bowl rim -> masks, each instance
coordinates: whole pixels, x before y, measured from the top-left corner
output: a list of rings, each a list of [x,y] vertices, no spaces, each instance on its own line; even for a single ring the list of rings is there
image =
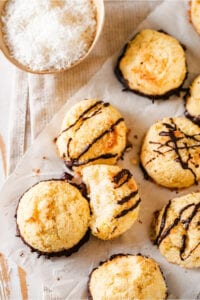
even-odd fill
[[[96,15],[97,21],[96,32],[92,43],[86,54],[69,66],[69,67],[61,69],[60,70],[51,68],[52,69],[44,70],[35,70],[35,71],[28,67],[24,65],[10,55],[10,52],[5,42],[4,41],[2,27],[3,29],[2,19],[1,19],[5,4],[10,0],[1,0],[0,3],[0,49],[4,55],[10,62],[23,71],[28,72],[34,74],[42,75],[47,74],[55,74],[64,72],[71,69],[79,64],[85,60],[91,52],[96,44],[96,43],[99,38],[103,28],[105,17],[105,11],[104,0],[92,0],[96,8]]]

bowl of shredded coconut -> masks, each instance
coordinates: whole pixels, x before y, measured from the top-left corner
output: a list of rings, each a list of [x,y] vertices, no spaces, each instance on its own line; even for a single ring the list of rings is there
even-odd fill
[[[103,26],[104,16],[104,5],[103,0],[1,0],[0,3],[0,48],[8,59],[18,67],[26,71],[39,74],[55,73],[67,70],[84,60],[92,50],[99,36]]]

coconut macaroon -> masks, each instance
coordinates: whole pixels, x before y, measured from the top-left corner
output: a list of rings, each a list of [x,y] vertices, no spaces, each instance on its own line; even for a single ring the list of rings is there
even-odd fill
[[[136,299],[141,300],[148,299],[161,300],[167,298],[167,287],[163,276],[158,264],[153,259],[141,256],[142,255],[130,255],[118,254],[112,256],[109,260],[102,263],[95,269],[90,274],[88,285],[88,298],[91,300],[97,300]]]
[[[64,180],[51,180],[39,182],[24,193],[19,202],[17,210],[17,226],[20,236],[25,243],[38,253],[50,256],[70,255],[74,252],[78,250],[83,243],[88,240],[89,236],[88,225],[89,227],[90,211],[88,201],[83,197],[81,193],[76,187]]]
[[[176,92],[183,85],[187,72],[185,52],[181,44],[177,40],[166,33],[149,29],[146,29],[141,31],[131,40],[127,44],[118,60],[115,72],[118,78],[125,88],[141,95],[146,96],[151,99],[158,99],[162,98],[165,99]]]
[[[198,34],[199,33],[200,35],[200,1],[198,0],[191,0],[190,3],[190,15],[191,21],[194,27]]]
[[[195,124],[185,117],[176,117],[174,118],[165,118],[152,125],[145,136],[141,150],[141,163],[147,173],[156,183],[169,188],[182,188],[191,186],[193,184],[198,182],[200,178],[200,127]]]
[[[186,268],[195,268],[200,267],[200,192],[186,195],[169,201],[167,205],[165,205],[163,209],[154,213],[154,218],[152,224],[152,239],[157,246],[158,246],[161,253],[169,262],[174,263]]]
[[[185,115],[195,123],[199,125],[200,125],[200,75],[198,76],[197,76],[190,87],[189,91],[186,96],[185,99],[186,100],[185,105],[186,110],[185,111]]]
[[[56,142],[60,157],[63,158],[67,166],[77,172],[79,172],[83,166],[90,164],[102,163],[109,164],[115,164],[125,151],[127,143],[127,133],[128,131],[123,118],[119,112],[111,105],[102,101],[94,99],[87,100],[83,100],[71,108],[67,113],[64,119],[61,130]]]
[[[87,166],[82,170],[83,180],[86,185],[90,200],[91,214],[90,226],[92,234],[101,239],[106,240],[112,239],[117,237],[129,229],[137,219],[139,211],[139,205],[141,201],[139,195],[137,186],[129,170],[117,166],[99,165]]]

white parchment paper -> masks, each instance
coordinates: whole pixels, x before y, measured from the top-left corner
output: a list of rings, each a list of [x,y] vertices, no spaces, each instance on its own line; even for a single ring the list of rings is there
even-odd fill
[[[114,253],[130,253],[135,254],[139,252],[155,259],[159,262],[167,281],[169,292],[169,298],[186,299],[200,299],[200,270],[187,270],[175,265],[168,263],[155,246],[149,241],[149,227],[154,211],[161,208],[171,198],[176,197],[177,193],[158,186],[150,181],[145,181],[139,166],[131,163],[132,158],[139,160],[138,154],[144,134],[152,123],[164,117],[182,115],[184,111],[183,98],[174,96],[165,101],[156,101],[154,104],[149,100],[129,92],[122,92],[122,87],[116,78],[113,72],[117,57],[120,53],[120,48],[115,56],[107,60],[101,69],[81,90],[68,100],[66,105],[57,113],[51,122],[35,141],[33,145],[25,155],[10,178],[6,182],[1,191],[0,196],[0,250],[29,273],[34,272],[42,282],[59,295],[66,299],[79,299],[86,298],[86,286],[89,274],[93,268],[97,266],[99,262],[106,259]],[[56,149],[53,140],[60,130],[61,122],[67,110],[73,105],[82,99],[91,97],[98,98],[109,102],[119,109],[125,119],[128,126],[131,130],[130,139],[133,144],[133,149],[125,155],[125,160],[118,163],[132,171],[138,184],[142,200],[139,219],[128,232],[113,241],[105,242],[92,237],[78,252],[69,257],[46,259],[42,257],[37,258],[37,254],[31,253],[28,247],[24,245],[20,239],[16,237],[16,229],[14,216],[18,200],[25,190],[42,179],[60,178],[65,170],[64,164],[56,155]],[[191,81],[200,71],[200,38],[194,30],[188,20],[188,2],[183,0],[175,1],[166,0],[141,24],[137,30],[144,28],[161,29],[176,37],[186,46],[187,59],[189,74],[185,86],[188,86]],[[198,190],[198,185],[178,192],[179,196]]]

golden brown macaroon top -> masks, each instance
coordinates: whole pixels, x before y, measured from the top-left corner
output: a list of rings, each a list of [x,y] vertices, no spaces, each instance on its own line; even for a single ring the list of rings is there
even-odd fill
[[[120,81],[122,82],[126,89],[148,97],[152,99],[167,98],[181,87],[186,77],[187,71],[185,53],[183,48],[179,42],[173,37],[165,33],[149,29],[144,29],[137,34],[126,46],[123,53],[119,58],[115,72]]]
[[[38,183],[25,192],[21,198],[17,210],[17,224],[21,238],[31,247],[41,253],[57,253],[74,247],[84,236],[88,230],[90,215],[90,211],[88,202],[82,195],[78,189],[66,181],[62,180],[50,180],[48,181],[43,181]]]
[[[116,300],[127,299],[131,300],[138,299],[138,300],[151,299],[159,300],[166,299],[167,294],[167,290],[164,278],[158,265],[153,259],[141,256],[142,255],[127,255],[119,254],[111,257],[109,260],[102,263],[95,269],[92,272],[88,283],[89,299],[97,300]]]

